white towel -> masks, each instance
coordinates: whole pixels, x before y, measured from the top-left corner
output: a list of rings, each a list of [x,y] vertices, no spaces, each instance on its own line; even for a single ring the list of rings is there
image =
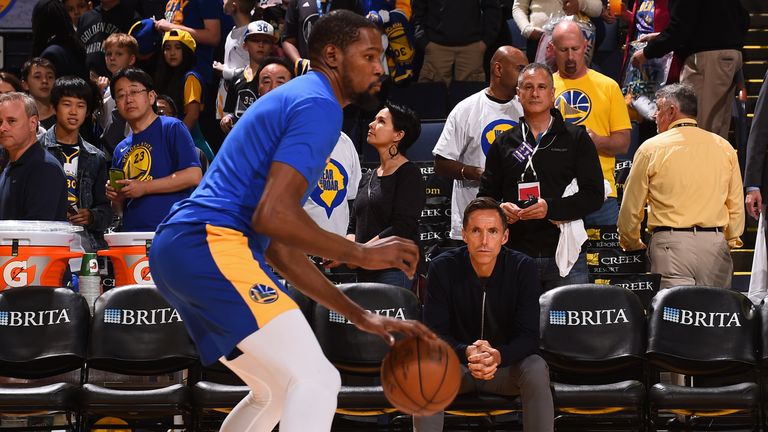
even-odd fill
[[[766,283],[768,278],[768,251],[766,250],[765,225],[765,218],[763,213],[761,212],[759,219],[751,271],[751,275],[748,293],[748,296],[755,305],[759,305],[762,300],[768,295]]]
[[[559,224],[560,234],[555,256],[555,260],[561,277],[566,277],[578,258],[582,245],[588,238],[582,219],[579,219],[571,221],[565,222]],[[567,197],[573,195],[578,192],[578,185],[577,180],[575,177],[570,184],[564,190],[563,197]]]

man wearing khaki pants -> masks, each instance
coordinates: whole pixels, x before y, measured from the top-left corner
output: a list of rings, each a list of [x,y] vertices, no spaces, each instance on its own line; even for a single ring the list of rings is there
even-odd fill
[[[424,62],[420,73],[419,82],[431,82],[442,81],[449,85],[452,80],[463,81],[485,81],[485,75],[483,61],[485,51],[495,40],[501,25],[501,11],[499,0],[482,0],[466,1],[444,0],[413,0],[414,25],[417,45],[424,51]]]

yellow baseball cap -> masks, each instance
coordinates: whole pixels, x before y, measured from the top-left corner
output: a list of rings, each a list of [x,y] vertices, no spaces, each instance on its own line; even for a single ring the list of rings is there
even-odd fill
[[[174,29],[165,33],[162,42],[163,46],[167,41],[178,41],[185,45],[189,48],[195,53],[196,47],[196,42],[188,31]]]

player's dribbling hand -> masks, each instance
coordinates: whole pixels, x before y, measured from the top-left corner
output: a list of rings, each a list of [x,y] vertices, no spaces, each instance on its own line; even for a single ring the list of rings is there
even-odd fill
[[[413,278],[415,274],[419,256],[419,249],[413,241],[399,237],[393,236],[368,242],[368,243],[358,245],[364,249],[362,261],[357,263],[350,263],[371,270],[379,270],[393,268],[399,269],[406,273],[409,279]]]
[[[399,333],[406,336],[420,337],[433,340],[438,338],[430,329],[420,322],[412,320],[401,320],[383,316],[369,312],[366,312],[353,324],[359,329],[363,331],[381,336],[390,346],[396,342],[393,333]]]

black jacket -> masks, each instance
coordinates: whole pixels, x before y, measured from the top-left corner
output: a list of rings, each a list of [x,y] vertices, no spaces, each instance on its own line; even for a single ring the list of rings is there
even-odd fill
[[[27,220],[66,221],[67,203],[67,194],[65,176],[60,163],[44,149],[41,142],[37,142],[30,147],[14,162],[9,162],[0,176],[0,220]]]
[[[741,50],[749,27],[749,15],[738,0],[669,0],[670,21],[667,27],[654,39],[650,41],[644,49],[644,55],[648,58],[658,58],[674,50],[683,60],[690,55],[698,52],[728,49]]]
[[[423,49],[430,41],[441,45],[450,46],[464,46],[482,40],[487,47],[491,47],[501,27],[501,8],[498,0],[413,0],[413,16],[415,37],[418,45]]]
[[[507,246],[535,257],[554,257],[559,237],[559,228],[550,221],[568,221],[580,219],[601,207],[604,196],[603,177],[596,149],[584,127],[566,124],[558,110],[552,109],[553,122],[549,131],[543,135],[539,148],[533,156],[533,167],[537,173],[541,196],[547,202],[548,211],[545,219],[519,221],[509,226],[510,231]],[[518,184],[527,161],[519,162],[512,154],[522,142],[522,128],[526,121],[522,117],[519,124],[499,137],[489,150],[478,196],[488,196],[500,201],[517,202]],[[579,192],[563,199],[564,190],[574,178],[578,180]],[[525,182],[536,181],[530,168],[525,175]],[[528,132],[527,142],[535,146],[535,138]]]
[[[536,264],[532,259],[502,246],[491,276],[484,281],[479,279],[470,263],[468,249],[464,246],[438,255],[430,264],[424,308],[424,323],[455,349],[461,363],[466,363],[466,347],[480,339],[486,340],[501,353],[501,367],[508,366],[538,352],[539,330],[539,303],[540,287]]]

